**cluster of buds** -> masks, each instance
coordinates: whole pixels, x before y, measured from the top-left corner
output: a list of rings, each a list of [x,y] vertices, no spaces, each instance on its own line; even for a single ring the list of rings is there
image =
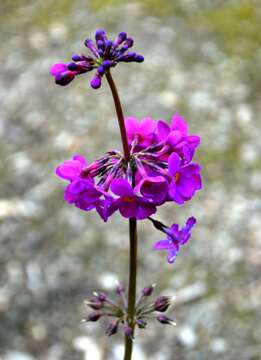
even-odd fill
[[[171,306],[175,298],[167,296],[160,296],[150,303],[149,298],[151,296],[155,286],[155,283],[143,289],[136,302],[135,313],[133,317],[128,314],[127,303],[124,286],[118,285],[116,289],[116,293],[118,297],[118,301],[115,301],[108,297],[108,295],[102,292],[94,292],[92,298],[84,302],[92,311],[81,321],[86,322],[95,322],[102,318],[107,317],[114,318],[107,326],[106,333],[109,337],[117,333],[121,326],[124,335],[132,339],[134,338],[134,332],[135,326],[141,329],[145,329],[149,320],[154,318],[155,319],[162,324],[176,325],[174,321],[166,315],[164,314]]]
[[[101,86],[102,78],[106,71],[115,66],[120,62],[136,62],[140,63],[144,61],[144,57],[128,50],[134,45],[134,40],[127,36],[126,32],[120,32],[114,41],[108,39],[106,32],[101,29],[97,29],[95,35],[95,42],[90,39],[86,39],[84,43],[89,50],[91,54],[87,56],[83,54],[81,55],[75,54],[71,56],[72,62],[66,63],[57,63],[52,66],[50,72],[52,76],[54,76],[56,84],[64,86],[67,85],[78,75],[95,70],[96,72],[90,84],[93,89],[97,89]]]

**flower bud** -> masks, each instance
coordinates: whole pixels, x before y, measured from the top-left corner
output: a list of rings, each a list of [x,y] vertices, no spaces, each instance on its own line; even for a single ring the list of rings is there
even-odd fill
[[[168,296],[160,296],[155,300],[154,305],[154,309],[155,311],[164,312],[168,309],[172,302],[172,298]]]
[[[176,324],[173,320],[162,314],[160,315],[158,315],[156,319],[162,324],[166,324],[170,325],[175,326]]]
[[[116,289],[117,294],[121,295],[120,294],[125,292],[125,288],[124,285],[120,284],[118,284],[116,288]]]
[[[124,332],[125,336],[126,336],[131,339],[133,339],[133,330],[130,326],[126,325],[124,325]]]
[[[144,61],[144,57],[141,55],[136,55],[134,60],[139,63],[140,63]]]
[[[109,324],[106,330],[106,334],[109,336],[111,336],[117,333],[118,329],[118,322],[116,321],[117,322],[113,322]]]
[[[102,301],[100,302],[105,302],[107,299],[108,298],[106,294],[102,292],[101,292],[97,294],[98,300]]]
[[[91,299],[89,302],[88,300],[84,302],[86,305],[95,310],[98,310],[104,307],[104,302],[99,300],[100,299]]]
[[[136,322],[137,326],[141,329],[145,329],[147,326],[147,322],[146,322],[142,319],[137,319]]]
[[[151,285],[147,287],[146,287],[142,290],[143,296],[150,296],[152,293],[155,287],[155,284],[153,284]]]
[[[82,57],[77,54],[73,54],[71,58],[73,61],[77,62],[82,60]]]
[[[84,322],[90,322],[88,321],[94,322],[99,320],[99,318],[103,315],[99,312],[92,312],[87,316],[88,317],[82,320]]]
[[[90,84],[93,89],[98,89],[101,85],[101,78],[99,76],[95,75],[95,77],[91,80]]]

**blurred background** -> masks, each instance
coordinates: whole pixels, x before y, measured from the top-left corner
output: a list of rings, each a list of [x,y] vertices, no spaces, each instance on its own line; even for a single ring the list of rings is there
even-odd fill
[[[191,241],[182,251],[174,265],[167,264],[164,254],[152,252],[151,246],[161,236],[146,220],[139,224],[139,289],[153,282],[157,283],[155,294],[175,295],[177,299],[173,314],[177,324],[176,328],[151,323],[146,331],[137,332],[134,359],[176,360],[261,359],[261,285],[260,281],[261,259],[261,126],[258,118],[261,108],[260,94],[261,84],[261,1],[205,0],[134,0],[0,0],[0,39],[1,59],[0,82],[0,303],[0,360],[102,360],[121,359],[123,338],[121,334],[109,339],[103,333],[105,328],[99,323],[84,325],[79,320],[86,314],[82,302],[94,290],[114,291],[115,279],[127,282],[128,254],[127,223],[117,214],[105,225],[95,213],[85,213],[67,205],[63,200],[63,184],[54,174],[54,169],[60,162],[76,153],[84,154],[90,162],[110,148],[120,148],[118,130],[111,96],[106,82],[98,92],[89,88],[89,75],[80,77],[66,88],[56,86],[48,72],[51,63],[69,60],[71,54],[86,51],[82,43],[86,37],[92,37],[97,27],[106,29],[113,37],[121,30],[135,38],[135,50],[145,56],[145,63],[118,66],[113,73],[123,102],[125,114],[141,118],[150,116],[170,121],[171,115],[178,111],[188,120],[192,133],[200,134],[203,142],[195,158],[203,165],[204,189],[183,207],[168,205],[159,210],[158,218],[169,224],[175,222],[183,224],[188,216],[194,215],[199,219]]]

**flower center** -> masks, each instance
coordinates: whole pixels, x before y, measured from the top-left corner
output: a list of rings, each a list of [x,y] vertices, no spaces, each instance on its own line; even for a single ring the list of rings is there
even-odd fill
[[[130,203],[135,201],[135,198],[134,197],[130,197],[126,196],[127,197],[123,197],[122,200],[125,202],[129,202]]]
[[[174,181],[177,182],[178,182],[180,178],[180,174],[181,173],[177,172],[174,177]]]

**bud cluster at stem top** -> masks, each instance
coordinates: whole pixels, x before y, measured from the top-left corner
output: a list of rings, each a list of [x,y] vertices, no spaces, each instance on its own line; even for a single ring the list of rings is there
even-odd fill
[[[54,76],[56,84],[64,86],[67,85],[78,75],[95,70],[96,72],[90,83],[90,84],[93,89],[97,89],[101,86],[102,78],[106,71],[115,66],[120,62],[136,62],[140,63],[144,61],[144,57],[134,52],[128,50],[134,45],[134,40],[127,36],[126,32],[120,32],[114,41],[108,39],[106,32],[101,29],[97,29],[95,35],[95,41],[87,38],[84,43],[89,50],[91,54],[87,55],[81,54],[82,55],[75,54],[71,56],[72,61],[67,63],[55,63],[50,70],[51,75]]]

